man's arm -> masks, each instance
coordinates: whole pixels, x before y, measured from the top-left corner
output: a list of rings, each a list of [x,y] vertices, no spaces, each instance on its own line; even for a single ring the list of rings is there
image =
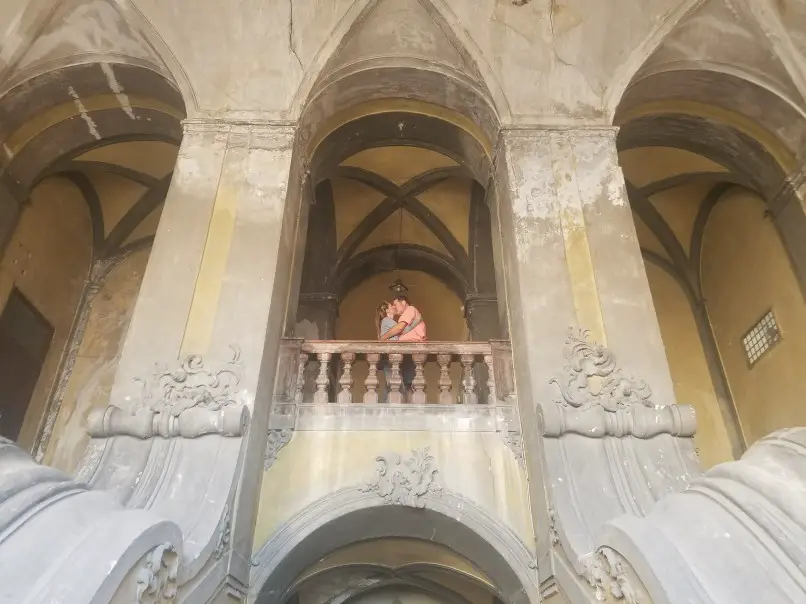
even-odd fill
[[[381,336],[381,340],[384,341],[388,340],[392,337],[399,335],[407,327],[408,323],[403,321],[400,321],[394,326]]]

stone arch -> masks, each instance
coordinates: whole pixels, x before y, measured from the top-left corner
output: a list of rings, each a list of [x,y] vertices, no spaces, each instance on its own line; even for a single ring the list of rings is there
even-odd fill
[[[447,547],[468,560],[491,579],[496,588],[496,596],[507,604],[539,602],[536,564],[529,550],[510,530],[473,502],[455,493],[443,491],[440,497],[427,497],[423,509],[399,505],[389,505],[374,493],[366,493],[355,487],[339,491],[310,504],[275,532],[254,557],[251,594],[259,604],[282,604],[289,588],[302,571],[326,554],[348,544],[368,539],[388,537],[402,537],[429,540]]]
[[[489,102],[503,120],[509,119],[510,111],[503,89],[481,51],[444,0],[408,0],[414,6],[418,6],[429,14],[442,37],[446,38],[455,49],[468,57],[474,72],[473,84],[485,93]],[[352,4],[311,61],[303,77],[292,103],[290,112],[293,117],[304,115],[322,82],[327,79],[335,59],[372,12],[383,5],[386,0],[363,0]],[[400,64],[416,65],[418,69],[432,69],[434,64],[416,57],[407,56],[404,61],[374,61],[370,67],[377,73],[378,68],[395,74],[381,76],[386,81],[394,81],[399,74],[404,74],[406,70],[397,71]],[[446,75],[452,79],[461,78],[462,74],[455,71]],[[364,73],[371,78],[372,74]]]
[[[722,353],[723,343],[717,340],[702,283],[702,253],[704,232],[715,207],[738,188],[754,192],[766,202],[766,215],[774,222],[802,292],[806,296],[806,217],[801,200],[803,176],[797,160],[806,144],[806,115],[791,99],[786,86],[768,82],[748,65],[720,64],[708,54],[713,48],[707,48],[701,57],[694,50],[690,60],[681,61],[676,53],[676,39],[670,36],[672,46],[647,59],[621,97],[613,122],[619,127],[618,148],[621,153],[640,148],[663,148],[679,150],[710,163],[703,170],[685,168],[635,185],[630,183],[632,175],[625,169],[629,197],[635,215],[657,241],[642,250],[645,261],[654,264],[673,277],[688,299],[720,410],[728,432],[733,456],[738,458],[746,446]],[[697,204],[686,227],[670,222],[680,218],[669,207],[660,212],[661,196],[678,194],[675,190],[697,192]]]

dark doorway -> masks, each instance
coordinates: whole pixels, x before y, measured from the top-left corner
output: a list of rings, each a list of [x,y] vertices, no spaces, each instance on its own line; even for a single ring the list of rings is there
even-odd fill
[[[53,327],[19,291],[14,287],[0,317],[0,398],[0,435],[17,440],[32,395],[38,379],[53,336]]]

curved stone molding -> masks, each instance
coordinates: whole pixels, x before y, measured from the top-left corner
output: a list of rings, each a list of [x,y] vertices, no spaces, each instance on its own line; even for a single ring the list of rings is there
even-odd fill
[[[138,604],[161,604],[175,601],[177,593],[177,581],[180,558],[174,546],[169,543],[165,543],[152,550],[146,558],[145,564],[138,573],[137,579],[136,596]]]
[[[570,329],[563,355],[566,361],[562,374],[549,381],[559,387],[559,400],[542,402],[539,409],[547,471],[551,485],[550,541],[561,549],[576,574],[575,582],[581,577],[589,581],[600,572],[590,565],[596,561],[597,536],[605,522],[624,515],[642,517],[663,497],[686,488],[691,478],[699,474],[691,436],[696,432],[694,409],[688,406],[656,404],[648,383],[624,373],[618,366],[615,354],[607,348],[587,341],[587,332]],[[607,587],[607,593],[615,597],[618,589]],[[564,585],[570,592],[578,586]],[[608,560],[598,558],[600,566]]]
[[[269,429],[268,434],[264,463],[264,470],[268,470],[272,467],[278,456],[280,451],[285,445],[289,443],[293,435],[293,430],[288,427],[283,429]]]
[[[175,598],[181,573],[179,555],[183,542],[180,528],[151,511],[128,509],[107,492],[92,490],[88,485],[79,483],[55,469],[41,466],[9,440],[0,437],[0,599],[39,604],[68,600],[72,602],[111,602],[118,596],[121,600],[153,604],[171,602]]]
[[[323,529],[333,523],[339,536],[351,541],[392,536],[429,539],[447,546],[473,562],[493,579],[496,584],[506,592],[502,594],[503,601],[515,604],[539,601],[538,577],[533,554],[511,529],[468,498],[446,489],[441,490],[439,496],[424,495],[422,508],[389,504],[382,498],[358,486],[335,492],[310,504],[281,526],[260,548],[253,559],[250,597],[272,603],[281,601],[285,582],[291,583],[301,571],[286,567],[286,560],[300,558],[291,554],[300,548],[315,558],[342,545],[330,537],[317,537]],[[389,521],[387,513],[400,518],[401,522]],[[484,562],[497,559],[495,570]],[[417,515],[417,522],[408,522],[410,513]],[[422,514],[435,514],[424,522]],[[325,548],[321,555],[316,550],[318,546]]]
[[[619,408],[614,411],[609,411],[598,405],[585,408],[573,409],[559,405],[550,405],[542,408],[543,428],[543,436],[550,438],[557,438],[567,433],[571,433],[591,438],[601,438],[607,436],[619,437],[631,436],[641,439],[648,439],[663,434],[679,437],[692,437],[696,431],[696,419],[693,407],[686,405],[673,405],[651,408],[635,405],[628,409]]]
[[[434,457],[429,454],[429,446],[421,450],[412,450],[412,455],[404,461],[398,454],[394,453],[376,457],[377,467],[375,479],[360,488],[362,492],[372,492],[383,498],[387,504],[403,505],[421,508],[425,507],[424,496],[440,497],[443,488],[435,481],[439,472]]]
[[[112,436],[123,435],[146,439],[158,436],[165,438],[179,437],[186,438],[195,438],[209,434],[237,437],[245,434],[249,419],[248,409],[242,405],[215,410],[196,408],[187,409],[176,416],[169,413],[159,412],[149,408],[142,408],[131,414],[115,406],[110,406],[90,413],[87,420],[87,433],[94,438],[107,438]]]
[[[779,431],[755,443],[740,460],[719,465],[691,483],[685,491],[665,497],[645,518],[623,516],[605,523],[597,548],[606,554],[608,549],[619,552],[630,563],[611,565],[623,591],[627,592],[619,577],[633,571],[638,580],[628,582],[633,587],[642,584],[654,604],[690,602],[697,604],[776,602],[806,602],[806,507],[801,494],[806,492],[806,427]]]

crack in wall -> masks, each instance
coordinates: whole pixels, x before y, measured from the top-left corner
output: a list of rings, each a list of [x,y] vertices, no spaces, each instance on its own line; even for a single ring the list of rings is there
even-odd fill
[[[552,42],[551,47],[554,58],[561,64],[570,67],[574,67],[571,63],[561,58],[558,53],[556,48],[557,38],[555,31],[555,24],[554,19],[556,10],[559,8],[556,0],[550,0],[549,9],[549,21],[552,38]]]
[[[288,0],[289,10],[288,40],[288,47],[291,54],[296,58],[300,68],[304,69],[302,62],[296,51],[294,41],[294,30],[293,11],[294,13],[293,4],[293,0]]]

